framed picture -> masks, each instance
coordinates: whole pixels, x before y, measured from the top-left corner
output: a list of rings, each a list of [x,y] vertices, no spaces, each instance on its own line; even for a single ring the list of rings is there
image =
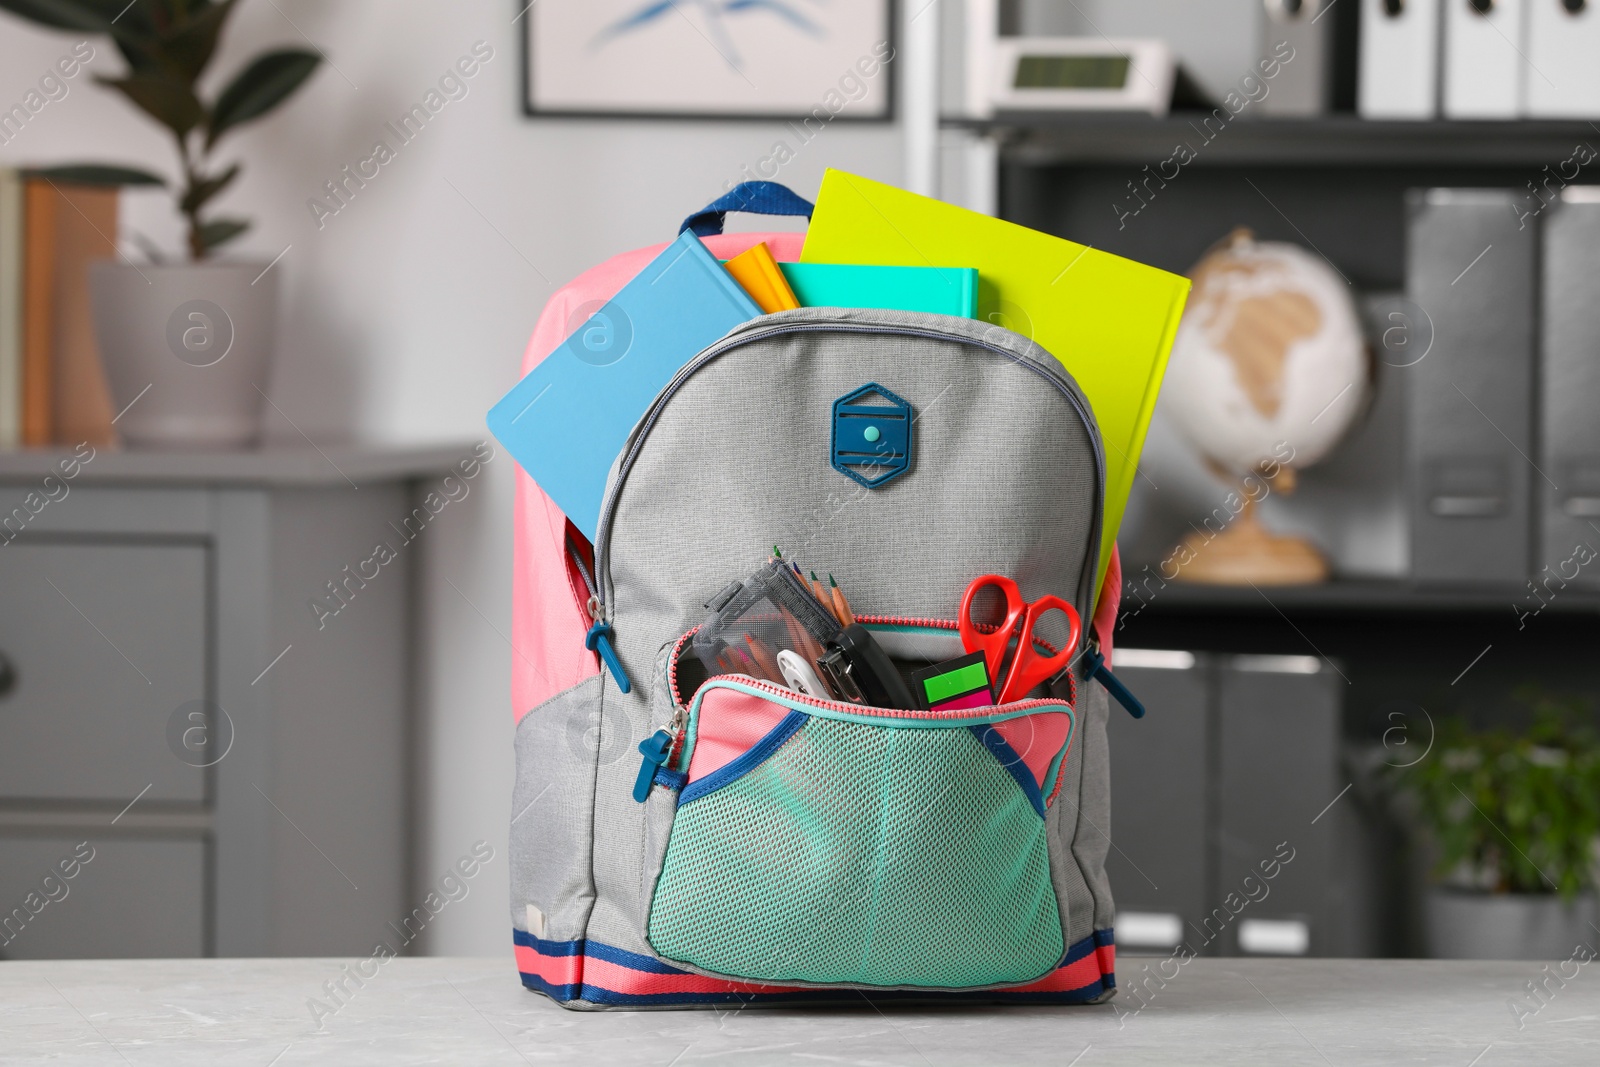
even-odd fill
[[[533,116],[701,118],[888,121],[893,117],[894,0],[536,0],[516,0],[523,37],[524,113]]]

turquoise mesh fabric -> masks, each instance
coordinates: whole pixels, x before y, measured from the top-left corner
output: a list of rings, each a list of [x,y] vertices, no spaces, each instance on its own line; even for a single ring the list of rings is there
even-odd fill
[[[657,954],[721,974],[759,980],[959,988],[1035,980],[1056,966],[1064,954],[1061,922],[1050,877],[1044,825],[1017,783],[967,728],[882,727],[813,717],[771,757],[747,775],[678,809],[650,913],[648,933]]]

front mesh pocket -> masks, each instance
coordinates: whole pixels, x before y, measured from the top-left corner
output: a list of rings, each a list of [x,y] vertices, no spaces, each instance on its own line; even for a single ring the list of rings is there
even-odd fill
[[[765,741],[709,791],[688,788],[676,816],[649,917],[648,937],[658,955],[720,974],[764,981],[962,988],[1033,981],[1059,965],[1064,953],[1062,926],[1051,882],[1043,819],[1017,775],[966,725],[876,725],[796,712]]]

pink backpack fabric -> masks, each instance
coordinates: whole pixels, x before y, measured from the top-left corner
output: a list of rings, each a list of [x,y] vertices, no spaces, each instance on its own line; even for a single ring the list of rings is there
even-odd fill
[[[565,550],[568,521],[525,471],[518,469],[515,507],[512,640],[513,645],[512,700],[515,721],[548,698],[599,672],[598,656],[584,648],[584,637],[591,624],[585,605],[589,596],[579,575],[573,573]],[[667,246],[663,243],[617,255],[582,274],[556,292],[542,310],[523,358],[521,372],[524,376],[581,324],[580,307],[590,311],[611,297]],[[764,240],[778,261],[798,261],[805,235],[797,233],[739,233],[702,238],[710,252],[725,260]],[[569,533],[582,549],[588,546],[575,528]]]
[[[565,548],[569,536],[593,565],[587,542],[525,471],[517,470],[513,556],[512,699],[514,722],[552,696],[601,671],[597,654],[584,649],[584,637],[591,624],[586,605],[588,594],[580,575],[575,572]],[[525,375],[562,342],[601,303],[610,298],[667,246],[663,243],[617,255],[578,276],[551,296],[539,317],[523,357],[521,373]],[[727,260],[764,240],[779,262],[799,261],[805,234],[786,232],[721,234],[702,238],[711,253]],[[1114,550],[1093,621],[1108,667],[1112,656],[1114,626],[1122,587],[1120,559]]]

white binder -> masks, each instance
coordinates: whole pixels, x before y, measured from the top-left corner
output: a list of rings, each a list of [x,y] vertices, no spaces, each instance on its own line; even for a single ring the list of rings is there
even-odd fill
[[[1292,61],[1282,64],[1269,92],[1258,104],[1261,114],[1300,117],[1320,115],[1330,110],[1332,85],[1332,49],[1334,18],[1328,17],[1337,0],[1262,0],[1261,15],[1258,25],[1259,58],[1265,62],[1292,53]],[[1294,50],[1287,54],[1285,46]]]
[[[962,116],[975,119],[987,119],[993,115],[993,100],[992,91],[994,56],[999,37],[1000,17],[999,0],[964,0],[962,13],[960,51],[962,58]]]
[[[1432,119],[1438,114],[1438,92],[1441,0],[1362,0],[1360,23],[1360,60],[1357,109],[1362,117],[1370,119]]]
[[[1526,47],[1525,20],[1527,0],[1445,0],[1442,110],[1447,119],[1506,119],[1521,116]]]
[[[1600,118],[1600,13],[1598,0],[1525,0],[1528,7],[1528,60],[1524,74],[1526,115],[1543,118]]]

